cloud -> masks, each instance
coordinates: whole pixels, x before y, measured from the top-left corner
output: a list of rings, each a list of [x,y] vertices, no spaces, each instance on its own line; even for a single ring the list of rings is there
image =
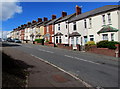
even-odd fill
[[[0,31],[0,38],[6,39],[7,38],[7,34],[11,31]]]
[[[9,19],[12,18],[16,13],[20,14],[18,13],[22,13],[22,8],[19,4],[19,1],[17,0],[4,0],[4,2],[0,2],[0,6],[2,6],[2,9],[0,9],[0,12],[2,12],[2,14],[0,14],[0,20],[4,21]]]

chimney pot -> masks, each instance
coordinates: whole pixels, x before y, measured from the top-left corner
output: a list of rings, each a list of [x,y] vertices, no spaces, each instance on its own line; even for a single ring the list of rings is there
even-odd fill
[[[38,18],[38,22],[42,22],[42,19],[40,18]]]
[[[62,11],[64,12],[62,12],[62,17],[63,17],[67,16],[67,12]]]
[[[32,23],[30,22],[26,23],[29,25]]]
[[[82,14],[81,13],[81,9],[77,4],[76,6],[76,15]]]
[[[48,18],[44,17],[44,21],[48,21]]]
[[[36,23],[35,19],[34,21],[33,19],[32,23]]]
[[[55,19],[56,19],[56,15],[52,15],[52,20]]]

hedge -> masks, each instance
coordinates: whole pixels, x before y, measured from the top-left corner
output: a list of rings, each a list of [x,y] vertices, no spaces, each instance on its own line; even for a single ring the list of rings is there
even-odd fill
[[[115,43],[116,44],[120,44],[119,42],[114,41],[110,41],[104,40],[106,41],[101,41],[97,43],[97,47],[99,48],[103,48],[116,49]]]
[[[42,40],[44,39],[36,39],[34,40],[38,43],[42,43]]]

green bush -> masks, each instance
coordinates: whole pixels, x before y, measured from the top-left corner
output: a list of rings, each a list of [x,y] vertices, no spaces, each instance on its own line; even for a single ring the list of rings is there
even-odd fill
[[[116,49],[115,43],[116,44],[120,44],[119,42],[114,41],[110,41],[104,40],[106,41],[101,41],[97,43],[97,47],[99,48],[103,48]]]
[[[42,40],[44,39],[36,39],[34,40],[38,43],[42,43]]]

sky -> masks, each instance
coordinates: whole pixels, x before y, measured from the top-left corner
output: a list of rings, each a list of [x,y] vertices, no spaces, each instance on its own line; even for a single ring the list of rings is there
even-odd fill
[[[0,22],[2,18],[2,28],[0,28],[1,29],[4,31],[11,31],[15,28],[16,28],[21,25],[24,24],[28,23],[26,22],[31,22],[33,20],[37,20],[37,18],[41,18],[46,17],[49,19],[51,19],[51,15],[55,14],[58,17],[60,17],[62,12],[63,11],[67,12],[68,15],[74,13],[75,13],[75,6],[77,5],[82,7],[82,13],[92,10],[96,8],[97,8],[107,5],[118,5],[118,3],[116,2],[19,2],[15,3],[17,2],[13,2],[18,0],[12,0],[14,1],[12,2],[6,2],[2,4],[2,16],[0,16],[1,17],[0,20]]]

